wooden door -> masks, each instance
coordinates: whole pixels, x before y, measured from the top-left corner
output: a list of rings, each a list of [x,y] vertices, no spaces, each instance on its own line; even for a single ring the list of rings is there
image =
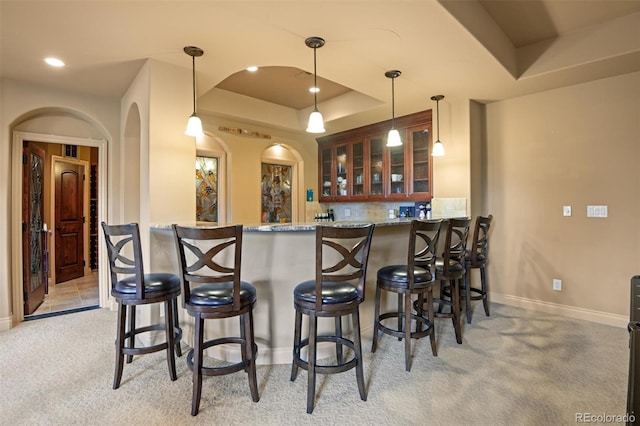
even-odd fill
[[[44,300],[48,280],[44,259],[44,244],[45,232],[43,232],[44,174],[44,162],[45,154],[43,150],[31,142],[25,141],[23,145],[23,181],[22,204],[22,224],[23,275],[24,315],[31,315]]]
[[[55,165],[55,257],[56,283],[63,282],[84,276],[84,228],[83,195],[84,169],[82,165],[57,161]]]

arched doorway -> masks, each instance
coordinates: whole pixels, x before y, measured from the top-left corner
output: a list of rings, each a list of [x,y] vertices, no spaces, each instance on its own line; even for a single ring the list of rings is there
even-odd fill
[[[23,173],[22,158],[23,144],[27,141],[35,141],[42,146],[58,147],[66,145],[81,146],[95,151],[95,157],[96,169],[106,171],[107,163],[107,140],[90,137],[82,137],[60,136],[46,132],[45,126],[56,120],[59,127],[62,122],[70,128],[78,129],[79,134],[88,133],[81,127],[92,128],[90,134],[106,135],[107,133],[99,124],[77,112],[59,108],[46,108],[23,115],[22,119],[13,126],[11,167],[12,185],[11,189],[12,211],[11,230],[12,300],[13,320],[14,324],[24,320],[23,282],[22,221],[22,177]],[[96,198],[103,200],[96,208],[95,221],[106,219],[107,186],[106,173],[98,173],[96,177]],[[100,306],[106,306],[108,302],[107,272],[103,268],[96,273],[98,281],[98,302]],[[106,264],[101,259],[104,255],[99,242],[97,246],[96,261],[101,264]],[[22,129],[35,129],[38,131],[23,131]]]

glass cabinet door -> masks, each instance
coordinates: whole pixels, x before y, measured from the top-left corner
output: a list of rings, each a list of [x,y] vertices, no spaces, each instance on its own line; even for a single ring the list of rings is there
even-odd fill
[[[326,197],[331,197],[332,177],[332,173],[331,169],[332,163],[331,148],[329,147],[321,150],[321,179],[320,186],[321,196]]]
[[[370,147],[369,188],[369,195],[374,196],[383,196],[383,151],[384,141],[382,137],[378,137],[370,138]]]
[[[411,129],[410,132],[412,139],[412,169],[413,173],[412,180],[412,193],[429,193],[430,189],[429,162],[430,158],[429,151],[429,130],[422,128],[420,129]]]
[[[352,193],[353,196],[362,196],[364,193],[364,142],[357,142],[352,145],[352,156],[353,158],[352,163],[353,169],[352,180],[353,178],[352,185],[353,190]]]
[[[390,160],[390,169],[389,176],[390,186],[389,195],[398,194],[403,194],[406,192],[405,187],[405,180],[406,176],[405,171],[405,157],[404,153],[405,145],[389,148]]]
[[[348,193],[347,188],[347,164],[348,160],[347,155],[347,145],[341,145],[336,147],[336,177],[334,181],[336,186],[336,197],[346,197]]]
[[[432,181],[432,134],[431,111],[427,110],[399,118],[397,122],[403,145],[396,147],[386,147],[388,127],[382,123],[317,138],[318,152],[319,202],[423,202],[431,199]]]

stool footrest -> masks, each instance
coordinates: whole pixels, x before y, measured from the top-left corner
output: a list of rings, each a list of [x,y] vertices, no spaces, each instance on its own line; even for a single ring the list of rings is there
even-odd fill
[[[246,370],[249,366],[249,359],[235,363],[218,367],[202,367],[201,370],[203,376],[217,376],[229,374],[242,370]],[[244,345],[244,339],[237,337],[225,337],[207,341],[203,343],[203,351],[211,347],[223,344],[237,344]],[[194,349],[191,349],[187,355],[186,361],[190,370],[193,371],[194,367],[193,363]],[[253,346],[253,359],[255,359],[258,351],[258,347],[255,343]]]
[[[155,345],[137,347],[125,346],[128,339],[142,333],[157,331],[166,330],[165,324],[155,324],[133,329],[124,334],[124,340],[125,344],[121,351],[125,355],[141,355],[155,352],[167,349],[167,342],[165,341]],[[174,342],[180,342],[182,335],[182,331],[179,327],[174,327]]]
[[[315,365],[315,369],[316,373],[331,374],[347,371],[355,367],[359,360],[354,357],[348,361],[332,365]],[[348,347],[355,352],[355,347],[354,342],[343,337],[328,335],[316,336],[316,343],[324,342],[337,343]],[[301,340],[299,347],[294,350],[293,361],[299,367],[308,371],[308,361],[303,360],[299,355],[301,353],[301,349],[309,344],[309,338]]]
[[[404,312],[390,312],[379,315],[378,320],[378,329],[384,333],[401,339],[405,337],[405,331],[388,327],[383,324],[382,321],[391,318],[400,318],[404,319]],[[411,313],[411,321],[422,322],[425,327],[423,330],[417,330],[410,333],[410,337],[417,339],[431,335],[434,331],[432,322],[428,318]]]
[[[470,287],[468,291],[473,292],[477,294],[478,295],[470,295],[470,300],[483,300],[486,296],[485,292],[481,289]],[[464,294],[462,297],[464,298]]]

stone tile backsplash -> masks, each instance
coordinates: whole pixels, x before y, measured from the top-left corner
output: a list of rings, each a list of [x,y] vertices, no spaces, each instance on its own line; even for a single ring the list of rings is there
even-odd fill
[[[397,216],[400,206],[414,206],[416,202],[386,202],[320,203],[315,201],[313,202],[306,202],[306,221],[311,223],[316,213],[325,212],[329,209],[334,209],[335,221],[352,221],[383,220],[389,218],[389,210],[394,210]],[[467,203],[465,198],[435,198],[431,200],[432,210],[432,218],[439,218],[467,216]]]

